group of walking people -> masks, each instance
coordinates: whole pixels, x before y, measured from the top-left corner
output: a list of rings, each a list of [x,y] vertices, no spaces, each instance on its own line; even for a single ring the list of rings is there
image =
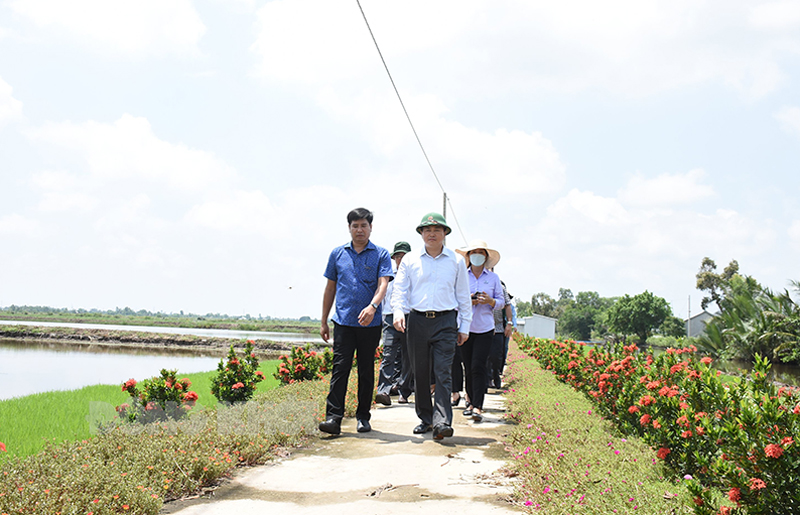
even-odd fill
[[[383,325],[384,355],[375,401],[391,406],[391,395],[398,394],[398,403],[408,403],[412,392],[419,423],[413,430],[414,435],[432,432],[433,438],[439,440],[453,435],[453,408],[461,402],[461,384],[465,382],[465,415],[476,421],[482,421],[484,397],[488,386],[499,387],[507,349],[507,338],[513,330],[513,313],[505,287],[492,269],[500,259],[500,254],[482,241],[473,241],[468,247],[454,251],[445,246],[445,237],[452,231],[441,214],[426,214],[416,228],[422,239],[423,246],[415,252],[407,242],[398,242],[391,253],[370,241],[373,214],[365,208],[356,208],[347,215],[351,241],[334,249],[330,254],[325,274],[327,281],[324,293],[320,334],[326,342],[330,337],[328,318],[335,302],[333,341],[334,357],[330,388],[326,404],[326,418],[318,427],[325,433],[340,435],[348,380],[355,353],[357,364],[358,386],[357,432],[370,432],[370,412],[374,388],[374,357]]]

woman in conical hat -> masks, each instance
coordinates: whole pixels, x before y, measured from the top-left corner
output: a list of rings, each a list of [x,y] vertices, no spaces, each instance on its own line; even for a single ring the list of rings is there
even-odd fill
[[[489,247],[483,240],[473,240],[467,247],[455,250],[468,262],[468,276],[473,308],[473,315],[468,339],[461,348],[466,374],[466,390],[468,403],[463,415],[472,417],[473,421],[480,422],[483,418],[483,403],[487,385],[487,371],[486,366],[495,331],[494,310],[501,309],[504,305],[504,296],[499,277],[489,269],[494,267],[500,261],[500,253]]]

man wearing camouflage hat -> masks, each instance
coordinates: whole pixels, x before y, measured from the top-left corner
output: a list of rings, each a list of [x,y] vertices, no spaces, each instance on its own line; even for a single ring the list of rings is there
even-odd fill
[[[444,239],[451,231],[443,216],[437,213],[430,213],[423,217],[416,230],[422,237],[424,245],[420,251],[407,254],[400,263],[393,286],[392,303],[394,326],[398,331],[406,333],[415,377],[415,409],[421,423],[413,429],[414,434],[423,434],[433,430],[433,438],[439,440],[453,435],[451,397],[451,368],[456,345],[462,345],[468,337],[472,314],[472,308],[466,266],[462,257],[444,246]],[[436,387],[432,406],[428,381],[432,369]],[[409,313],[407,325],[403,313]]]

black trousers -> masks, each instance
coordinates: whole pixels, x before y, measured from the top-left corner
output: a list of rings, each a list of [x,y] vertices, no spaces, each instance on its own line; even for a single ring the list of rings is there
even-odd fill
[[[357,420],[369,420],[374,390],[374,368],[375,352],[379,343],[381,334],[381,326],[369,327],[362,327],[344,326],[334,323],[333,362],[330,390],[327,399],[326,415],[328,419],[334,419],[340,421],[344,417],[346,392],[354,355],[357,359],[358,389],[358,403],[356,414]]]
[[[452,370],[452,393],[459,393],[463,389],[464,379],[463,359],[461,350],[462,346],[457,346],[453,361]]]
[[[491,349],[487,365],[487,377],[488,385],[497,388],[501,388],[501,375],[504,367],[505,357],[505,349],[506,339],[503,332],[495,332],[493,336]]]
[[[472,406],[476,408],[483,409],[483,403],[487,385],[487,360],[491,349],[494,330],[483,333],[470,333],[467,342],[462,346],[461,350],[464,361],[466,373],[466,392],[469,397],[469,401]]]
[[[442,424],[452,425],[451,387],[451,369],[457,341],[457,313],[453,311],[434,318],[427,318],[424,314],[413,312],[408,316],[407,333],[408,345],[413,365],[415,379],[415,408],[417,415],[422,423],[436,426]],[[436,385],[433,405],[431,401],[430,384],[420,378],[430,378],[432,374]]]

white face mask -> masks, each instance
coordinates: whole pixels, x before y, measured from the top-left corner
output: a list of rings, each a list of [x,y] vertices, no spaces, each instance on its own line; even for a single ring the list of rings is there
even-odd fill
[[[485,262],[487,257],[482,254],[474,253],[476,254],[470,254],[469,259],[471,264],[475,266],[482,266]]]

